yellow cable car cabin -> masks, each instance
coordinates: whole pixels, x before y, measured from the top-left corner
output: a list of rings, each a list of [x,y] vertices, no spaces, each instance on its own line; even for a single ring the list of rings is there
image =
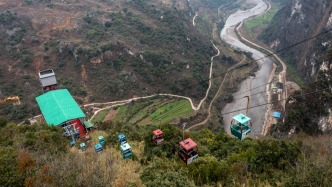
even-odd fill
[[[251,118],[248,117],[242,114],[241,114],[234,116],[232,119],[230,128],[231,132],[232,135],[237,138],[241,140],[245,139],[249,134],[251,131]]]
[[[187,165],[191,164],[193,162],[198,158],[198,154],[197,143],[194,142],[191,138],[187,138],[187,139],[180,142],[179,141],[180,149],[178,153],[180,159]]]
[[[159,129],[155,130],[153,132],[153,138],[152,136],[153,142],[156,144],[154,145],[159,145],[163,143],[165,139],[164,138],[163,132]]]

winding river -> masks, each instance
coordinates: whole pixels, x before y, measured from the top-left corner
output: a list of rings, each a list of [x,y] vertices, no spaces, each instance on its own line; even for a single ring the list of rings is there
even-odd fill
[[[251,135],[253,137],[260,136],[262,132],[264,123],[265,116],[267,111],[267,106],[265,105],[257,107],[254,107],[255,106],[266,103],[268,100],[267,95],[265,91],[268,87],[260,85],[266,85],[269,81],[270,76],[273,68],[273,61],[269,58],[260,59],[267,55],[250,47],[241,42],[238,38],[235,33],[235,25],[242,22],[250,17],[262,14],[268,9],[268,5],[262,0],[248,0],[246,1],[257,5],[252,8],[247,10],[240,10],[230,15],[227,19],[224,27],[220,34],[221,39],[228,43],[234,48],[240,49],[240,50],[252,53],[255,60],[258,60],[259,70],[255,73],[255,77],[249,77],[238,86],[238,91],[233,94],[235,100],[231,103],[229,103],[223,108],[222,112],[225,126],[225,130],[230,134],[230,121],[232,117],[240,113],[246,114],[245,108],[247,104],[247,99],[243,96],[250,96],[249,108],[250,106],[255,108],[250,108],[247,115],[252,119],[253,123]],[[240,109],[244,109],[244,110],[236,111]]]

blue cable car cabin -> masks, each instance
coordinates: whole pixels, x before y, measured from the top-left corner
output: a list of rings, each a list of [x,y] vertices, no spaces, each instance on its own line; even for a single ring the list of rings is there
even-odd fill
[[[238,114],[232,118],[230,129],[231,130],[231,134],[235,137],[241,140],[242,140],[248,137],[248,136],[251,131],[251,118],[248,117],[242,114]]]
[[[102,153],[103,151],[102,145],[98,143],[99,144],[97,144],[94,146],[96,154],[97,153]]]
[[[131,147],[128,143],[124,143],[120,145],[120,150],[123,157],[125,159],[132,157],[132,151]]]
[[[127,143],[126,136],[123,134],[119,134],[118,136],[118,140],[120,145],[124,143]]]

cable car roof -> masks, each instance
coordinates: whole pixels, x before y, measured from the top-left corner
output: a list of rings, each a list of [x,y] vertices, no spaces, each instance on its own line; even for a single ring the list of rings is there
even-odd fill
[[[121,139],[126,138],[124,134],[119,134],[118,137],[118,139]]]
[[[247,122],[251,120],[252,119],[242,114],[239,114],[235,116],[232,118],[240,123],[242,123],[242,124]]]
[[[191,138],[187,138],[186,140],[182,141],[179,143],[181,147],[182,147],[187,151],[191,149],[192,149],[197,146],[197,142],[196,144]]]
[[[127,143],[125,143],[121,145],[121,150],[125,151],[126,150],[131,149],[131,146]]]
[[[163,134],[163,132],[159,129],[155,130],[154,129],[153,133],[155,136],[159,136]]]
[[[95,149],[101,149],[102,148],[101,144],[97,144],[93,147],[95,147]]]

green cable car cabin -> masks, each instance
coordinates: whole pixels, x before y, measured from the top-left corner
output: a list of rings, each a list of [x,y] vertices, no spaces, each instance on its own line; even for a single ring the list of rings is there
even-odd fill
[[[121,153],[124,159],[126,159],[132,157],[132,151],[131,147],[128,143],[124,143],[120,145],[120,147]]]
[[[98,136],[98,138],[99,144],[104,145],[106,143],[104,137],[102,136]]]
[[[246,115],[241,114],[234,116],[232,119],[230,128],[231,132],[232,135],[237,138],[241,140],[242,140],[248,137],[248,136],[251,131],[251,118],[247,117]]]

